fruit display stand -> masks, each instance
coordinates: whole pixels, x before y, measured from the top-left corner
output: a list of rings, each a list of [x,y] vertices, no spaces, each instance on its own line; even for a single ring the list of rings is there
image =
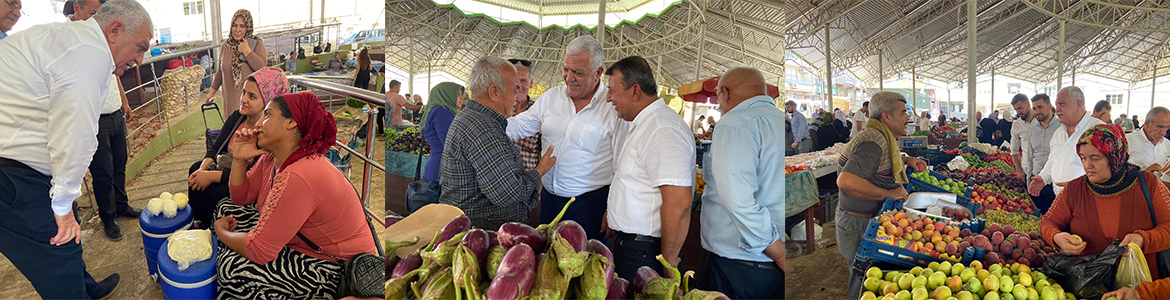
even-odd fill
[[[956,187],[965,190],[963,194],[959,194],[919,178],[917,174],[926,174],[940,182],[954,182],[956,181],[947,176],[937,172],[928,170],[923,172],[914,172],[913,167],[907,167],[907,173],[910,174],[908,183],[903,186],[909,193],[919,192],[949,193],[959,195],[958,202],[966,202],[970,200],[973,190],[968,186],[960,182],[955,183]]]
[[[961,299],[965,300],[978,299],[1004,299],[1021,300],[1027,299],[1048,300],[1074,300],[1079,299],[1041,271],[1020,265],[998,264],[987,265],[985,269],[982,263],[964,264],[955,264],[944,262],[910,269],[882,268],[886,266],[857,264],[853,266],[861,278],[860,299],[865,300],[888,299]]]
[[[949,235],[945,238],[936,233],[931,240],[936,243],[956,238],[964,223],[954,221],[948,218],[929,214],[905,210],[907,200],[887,198],[880,213],[879,217],[871,219],[856,257],[856,261],[882,262],[909,268],[920,266],[924,266],[932,262],[950,261],[955,262],[961,261],[958,243],[947,241],[947,245],[941,250],[929,242],[924,246],[912,240],[931,235],[937,224],[948,228],[938,231]],[[894,215],[894,222],[905,221],[902,226],[889,225],[895,232],[888,234],[886,229],[881,226],[890,214]],[[901,233],[901,227],[909,228],[914,227],[914,233],[923,235],[909,239],[898,237]],[[956,204],[950,203],[957,209],[966,210]],[[936,253],[944,250],[950,253]],[[923,225],[925,219],[929,224]],[[912,235],[909,231],[905,235]]]

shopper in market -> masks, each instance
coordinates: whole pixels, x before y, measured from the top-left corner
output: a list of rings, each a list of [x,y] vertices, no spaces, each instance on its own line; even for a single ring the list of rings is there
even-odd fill
[[[660,273],[664,268],[655,258],[660,255],[676,267],[681,260],[681,249],[689,228],[695,176],[695,151],[693,139],[684,120],[657,96],[658,88],[649,64],[643,57],[631,56],[615,62],[604,72],[608,77],[608,89],[606,100],[616,108],[617,116],[624,121],[621,128],[630,131],[624,143],[616,145],[615,170],[607,205],[605,228],[613,231],[612,246],[615,270],[618,276],[633,281],[638,267],[648,266]]]
[[[221,57],[217,71],[213,78],[212,87],[207,91],[206,103],[213,103],[218,90],[222,87],[224,92],[223,107],[226,112],[240,109],[240,101],[244,81],[246,77],[256,70],[267,67],[267,54],[264,41],[253,34],[253,20],[250,11],[242,9],[236,11],[231,20],[230,36],[222,43],[220,51]]]
[[[869,100],[862,103],[862,108],[855,112],[852,117],[853,123],[850,134],[850,138],[855,137],[859,133],[865,129],[865,125],[868,120],[869,104]]]
[[[602,45],[591,36],[581,36],[574,39],[568,44],[562,70],[563,85],[551,88],[541,95],[529,110],[508,119],[507,134],[509,139],[514,140],[529,137],[541,131],[542,147],[556,146],[557,152],[552,154],[560,158],[558,165],[542,177],[543,187],[540,193],[541,209],[541,223],[551,223],[571,197],[577,199],[567,210],[562,219],[576,221],[584,228],[591,239],[603,239],[604,228],[601,224],[606,208],[613,171],[615,137],[620,134],[617,130],[620,121],[611,105],[604,102],[607,88],[600,80],[604,70]]]
[[[1029,174],[1031,169],[1030,142],[1029,144],[1031,128],[1030,124],[1036,118],[1031,112],[1031,104],[1028,97],[1023,94],[1018,94],[1012,97],[1011,103],[1017,115],[1017,119],[1013,121],[1010,133],[1010,154],[1013,160],[1014,166],[1018,166],[1013,175],[1021,180],[1027,180]]]
[[[188,186],[189,205],[191,206],[195,227],[204,229],[209,228],[214,220],[215,205],[230,194],[229,183],[232,165],[231,146],[237,129],[254,129],[259,127],[259,123],[264,117],[264,109],[274,98],[288,92],[289,85],[283,72],[278,67],[269,67],[257,71],[248,76],[245,82],[240,109],[232,112],[224,123],[220,133],[202,159],[193,163],[189,169]]]
[[[264,110],[264,118],[255,129],[239,128],[232,141],[233,171],[229,182],[231,197],[219,201],[212,230],[222,245],[216,255],[218,292],[218,299],[300,298],[329,299],[337,293],[342,277],[342,260],[348,260],[360,253],[377,253],[375,238],[359,198],[349,181],[324,155],[336,141],[336,122],[312,92],[281,95],[273,99]],[[254,161],[254,168],[243,172]]]
[[[933,128],[939,128],[943,126],[947,126],[947,122],[946,121],[947,119],[945,115],[940,113],[936,124],[933,125]]]
[[[1170,249],[1170,192],[1151,172],[1146,172],[1129,162],[1129,151],[1125,136],[1119,125],[1096,124],[1083,132],[1076,140],[1078,159],[1083,162],[1084,175],[1070,181],[1063,193],[1059,193],[1049,212],[1043,216],[1039,225],[1042,237],[1050,244],[1055,245],[1062,254],[1077,256],[1092,255],[1102,251],[1113,242],[1120,240],[1122,246],[1133,242],[1143,250],[1153,279],[1160,278],[1156,257],[1159,251]],[[1159,221],[1156,225],[1151,219],[1151,210]]]
[[[1145,171],[1152,172],[1161,172],[1166,166],[1170,165],[1170,142],[1164,136],[1170,127],[1170,110],[1164,107],[1155,107],[1148,112],[1147,117],[1147,123],[1146,127],[1140,130],[1126,135],[1127,141],[1130,143],[1129,148],[1130,162]]]
[[[506,134],[507,121],[504,117],[509,115],[516,100],[516,93],[522,92],[514,67],[504,59],[492,56],[484,56],[476,61],[468,81],[472,99],[456,116],[449,129],[442,156],[440,178],[442,191],[439,202],[461,208],[471,220],[473,226],[486,229],[498,228],[506,222],[527,222],[531,209],[536,207],[541,176],[549,172],[556,161],[553,145],[548,148],[535,170],[525,169],[517,149]]]
[[[0,5],[0,40],[4,39],[8,36],[7,32],[11,30],[18,21],[21,16],[21,9],[22,7],[21,0],[4,0],[8,5]]]
[[[775,172],[783,167],[784,135],[783,112],[775,106],[774,100],[766,94],[766,85],[762,73],[750,67],[732,68],[722,76],[716,90],[719,107],[724,116],[705,165],[712,166],[703,170],[707,185],[702,196],[702,210],[700,216],[702,247],[711,253],[708,257],[707,289],[722,292],[733,299],[784,299],[784,283],[785,259],[783,234],[784,224],[784,172]]]
[[[390,116],[390,128],[397,129],[404,123],[403,114],[403,110],[419,110],[425,106],[410,103],[404,96],[398,94],[401,90],[401,83],[397,80],[391,80],[386,95],[386,99]],[[383,125],[384,113],[380,111],[377,123],[379,132],[384,131]],[[361,127],[366,129],[366,126]]]
[[[1050,154],[1046,163],[1037,176],[1032,177],[1028,189],[1029,195],[1039,195],[1045,184],[1053,184],[1054,195],[1059,195],[1068,182],[1085,174],[1081,161],[1078,157],[1075,142],[1077,138],[1090,127],[1105,123],[1100,120],[1089,115],[1085,108],[1084,95],[1080,88],[1073,86],[1069,86],[1061,89],[1058,93],[1055,103],[1056,114],[1059,118],[1061,129],[1056,131],[1049,143]]]
[[[852,267],[868,223],[879,211],[886,198],[903,199],[909,196],[903,185],[908,182],[907,165],[918,171],[925,171],[926,163],[920,159],[901,155],[896,137],[907,135],[907,123],[912,116],[908,113],[905,97],[899,93],[882,91],[874,94],[871,99],[871,117],[866,125],[867,129],[849,142],[841,152],[838,164],[841,169],[836,182],[840,189],[839,202],[836,213],[836,235],[839,253],[845,258],[851,271],[848,287],[849,300],[858,298],[861,288],[860,274],[855,274]]]
[[[4,39],[0,44],[0,80],[5,85],[0,92],[0,146],[0,197],[5,204],[0,213],[0,251],[32,285],[40,297],[48,299],[66,298],[70,299],[101,298],[109,295],[118,284],[120,276],[115,273],[98,283],[86,270],[81,242],[82,231],[75,213],[75,200],[81,195],[86,171],[98,148],[98,131],[102,105],[111,89],[110,74],[119,76],[132,66],[140,63],[149,46],[154,27],[147,11],[135,0],[112,0],[104,4],[93,17],[86,21],[59,23],[34,26]],[[15,8],[20,1],[9,1],[2,9]],[[11,27],[10,19],[6,18],[0,24]],[[41,64],[29,62],[54,62]]]
[[[998,130],[998,126],[996,121],[997,111],[993,111],[988,115],[990,116],[979,121],[978,125],[979,129],[979,134],[978,139],[980,143],[993,144],[996,139],[995,134]],[[979,118],[978,114],[976,118]]]
[[[1028,145],[1022,155],[1028,155],[1027,159],[1020,159],[1029,163],[1026,169],[1026,181],[1040,173],[1048,161],[1051,151],[1051,141],[1056,132],[1062,128],[1059,117],[1055,116],[1055,109],[1048,95],[1044,94],[1038,94],[1031,97],[1032,108],[1030,112],[1033,122],[1028,125],[1029,129],[1028,139],[1024,142]],[[1053,190],[1052,184],[1045,184],[1038,194],[1030,194],[1032,202],[1036,205],[1038,211],[1042,214],[1048,210],[1056,196]]]
[[[785,110],[791,119],[792,127],[792,131],[794,135],[794,142],[788,147],[795,150],[795,154],[799,154],[811,152],[813,145],[811,137],[809,134],[809,125],[804,115],[796,109],[797,105],[794,101],[790,100],[785,103]]]
[[[423,182],[438,182],[441,172],[441,162],[449,129],[455,117],[463,106],[464,102],[463,94],[465,90],[464,86],[451,82],[441,82],[431,89],[429,97],[430,101],[423,109],[422,123],[423,136],[430,147],[430,155],[426,163],[422,178]]]
[[[510,117],[515,116],[528,110],[533,105],[528,92],[532,85],[530,68],[532,63],[530,61],[517,59],[509,59],[509,62],[516,68],[522,92],[517,94],[517,101],[514,107],[513,113]],[[520,139],[513,140],[513,142],[520,150],[520,155],[523,162],[527,169],[534,169],[538,163],[541,155],[542,146],[541,141],[541,133],[539,132],[531,136]]]
[[[1013,122],[1007,112],[1005,111],[1003,117],[997,120],[997,128],[998,132],[996,141],[992,144],[998,148],[1002,146],[1006,142],[1010,142]]]
[[[1113,120],[1111,118],[1111,110],[1112,108],[1109,102],[1104,100],[1099,100],[1095,105],[1093,110],[1092,117],[1101,120],[1105,124],[1112,124]]]

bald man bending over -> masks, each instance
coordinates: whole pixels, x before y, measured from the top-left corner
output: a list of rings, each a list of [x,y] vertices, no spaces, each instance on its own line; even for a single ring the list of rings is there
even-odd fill
[[[784,244],[782,237],[784,202],[784,173],[776,171],[784,167],[784,113],[776,107],[773,98],[767,95],[764,77],[758,70],[746,66],[730,70],[722,76],[716,90],[719,109],[724,115],[715,129],[711,151],[704,156],[704,174],[707,184],[702,200],[703,209],[700,215],[702,246],[712,254],[709,259],[708,289],[724,293],[733,299],[778,299],[784,297]]]

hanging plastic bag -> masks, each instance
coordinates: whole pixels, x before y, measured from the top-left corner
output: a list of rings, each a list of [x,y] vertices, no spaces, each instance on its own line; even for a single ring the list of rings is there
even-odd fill
[[[958,171],[965,170],[971,166],[962,156],[956,156],[953,160],[947,163],[947,166],[949,169]]]
[[[1086,299],[1098,299],[1106,293],[1118,289],[1113,286],[1115,284],[1116,264],[1121,256],[1125,253],[1128,248],[1119,246],[1116,242],[1100,253],[1078,257],[1074,257],[1062,255],[1057,255],[1047,258],[1045,262],[1045,274],[1056,281],[1067,291]]]
[[[184,230],[178,231],[168,237],[168,245],[167,249],[169,257],[177,262],[179,271],[186,270],[191,264],[208,259],[212,256],[211,234],[210,230]]]
[[[1130,243],[1125,254],[1121,256],[1116,275],[1116,288],[1127,287],[1135,289],[1142,282],[1147,282],[1152,281],[1148,264],[1140,247],[1133,243]]]

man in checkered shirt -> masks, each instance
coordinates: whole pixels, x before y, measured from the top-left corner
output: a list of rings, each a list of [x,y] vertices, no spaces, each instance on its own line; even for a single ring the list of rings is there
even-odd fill
[[[479,59],[473,67],[468,83],[472,98],[454,119],[448,131],[440,169],[440,180],[443,184],[440,202],[458,207],[471,219],[473,227],[489,229],[498,228],[506,222],[527,222],[530,210],[536,206],[542,177],[555,164],[556,158],[551,156],[551,148],[540,160],[535,169],[525,169],[520,159],[519,149],[513,145],[505,132],[507,124],[506,116],[511,116],[516,99],[521,90],[515,67],[502,58],[486,56]]]

